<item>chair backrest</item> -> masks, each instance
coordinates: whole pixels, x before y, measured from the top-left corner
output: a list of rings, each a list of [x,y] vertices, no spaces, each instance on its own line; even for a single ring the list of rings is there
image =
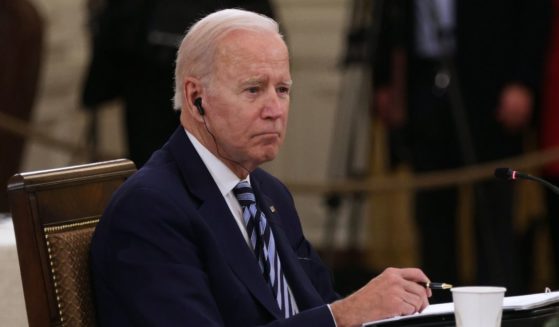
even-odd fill
[[[9,182],[8,192],[14,227],[29,326],[95,326],[95,314],[90,281],[89,260],[89,251],[91,236],[98,221],[112,194],[136,169],[134,162],[124,159],[13,175]]]

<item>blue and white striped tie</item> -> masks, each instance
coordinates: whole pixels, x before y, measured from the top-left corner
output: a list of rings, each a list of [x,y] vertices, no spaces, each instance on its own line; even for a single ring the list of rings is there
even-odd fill
[[[233,190],[243,210],[243,218],[251,244],[265,279],[271,287],[277,303],[286,319],[298,312],[298,311],[282,270],[280,259],[277,253],[274,237],[263,212],[257,207],[254,193],[247,181],[241,181]]]

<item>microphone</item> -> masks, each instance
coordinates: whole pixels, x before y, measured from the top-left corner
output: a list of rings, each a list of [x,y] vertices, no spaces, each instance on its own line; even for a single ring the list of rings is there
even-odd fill
[[[513,170],[509,168],[496,168],[494,174],[496,178],[504,180],[513,180],[522,179],[535,181],[544,185],[555,193],[559,195],[559,187],[556,186],[545,180],[528,174]]]

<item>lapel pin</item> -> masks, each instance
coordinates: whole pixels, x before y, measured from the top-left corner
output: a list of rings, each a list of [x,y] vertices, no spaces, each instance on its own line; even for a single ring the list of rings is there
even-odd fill
[[[275,213],[276,211],[276,209],[273,205],[269,207],[269,208],[271,212],[271,213]]]

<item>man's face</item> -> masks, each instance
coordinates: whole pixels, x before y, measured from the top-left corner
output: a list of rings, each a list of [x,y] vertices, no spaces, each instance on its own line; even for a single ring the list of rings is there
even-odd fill
[[[210,131],[214,134],[217,145],[217,156],[225,160],[234,171],[238,171],[239,165],[244,169],[251,171],[261,164],[275,158],[285,136],[289,105],[291,81],[288,51],[283,41],[276,34],[240,30],[229,32],[220,42],[215,57],[213,74],[210,80],[208,92],[204,92],[203,104],[206,112],[206,123]]]

